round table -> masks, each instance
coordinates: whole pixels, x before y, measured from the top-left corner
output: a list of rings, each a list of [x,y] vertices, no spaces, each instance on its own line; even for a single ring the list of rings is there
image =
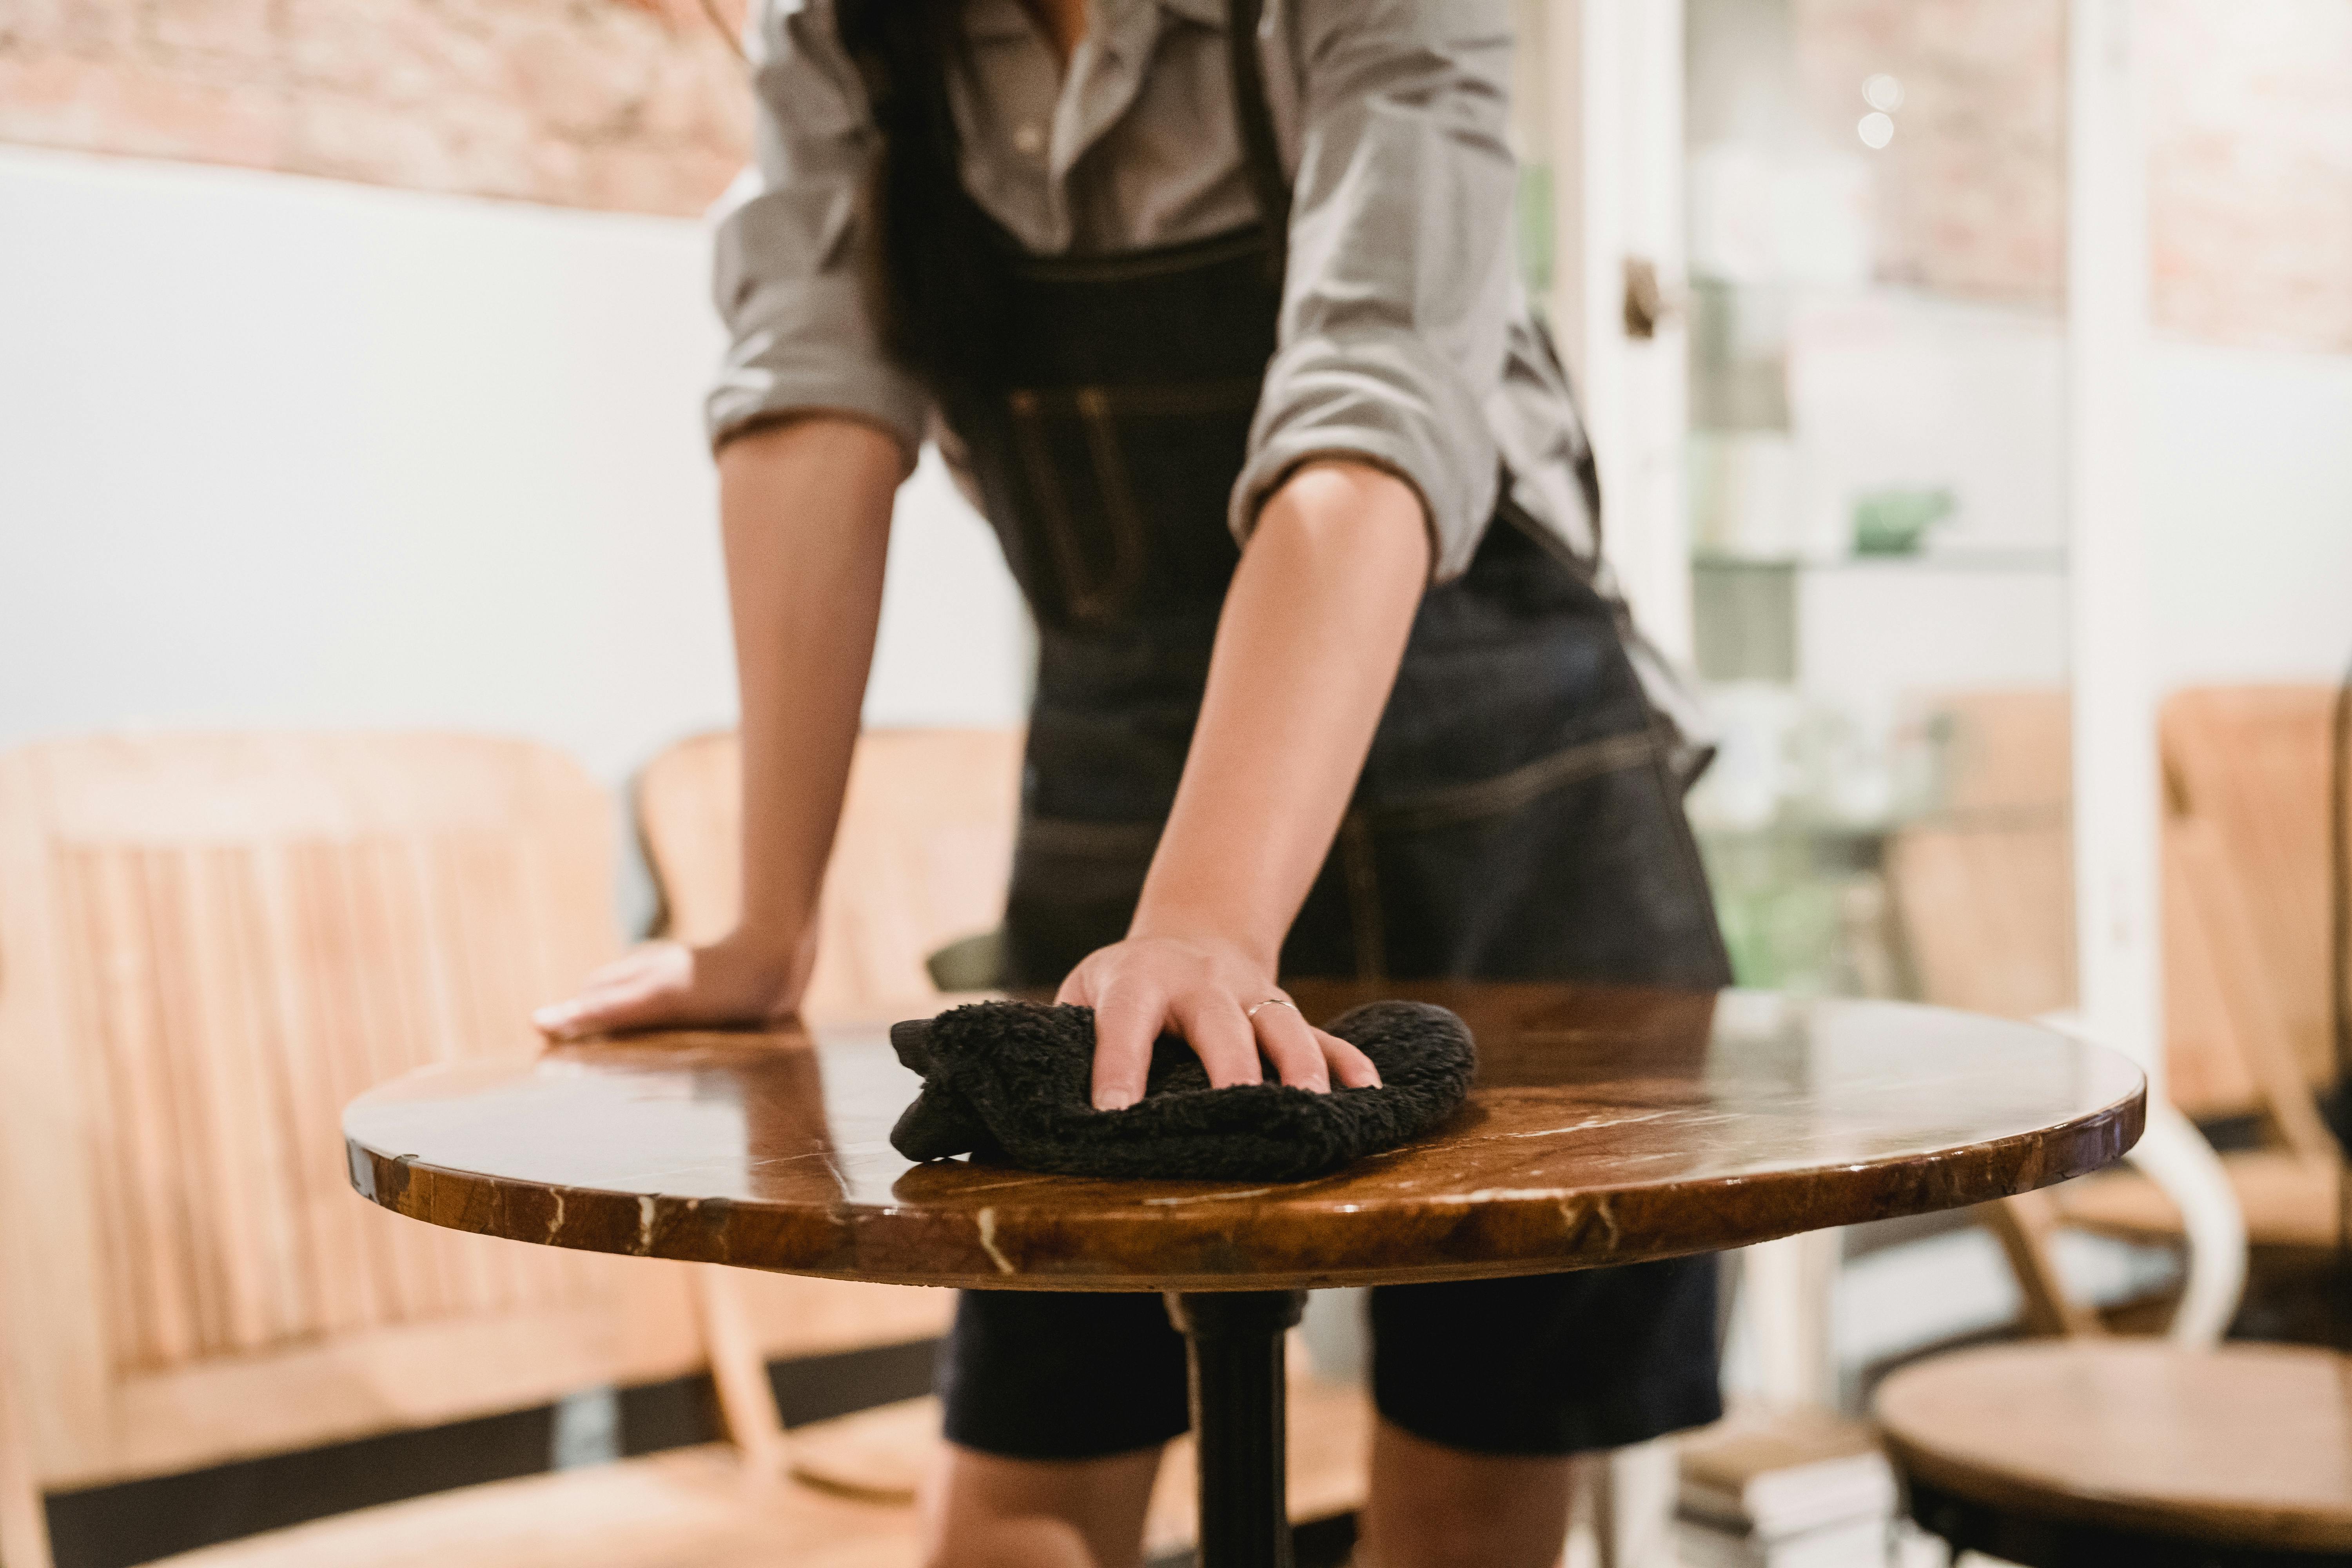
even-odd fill
[[[887,1048],[884,1026],[666,1034],[558,1047],[538,1057],[431,1068],[373,1090],[345,1110],[353,1185],[376,1204],[434,1224],[535,1243],[900,1284],[990,1289],[1165,1292],[1192,1348],[1204,1563],[1222,1568],[1289,1561],[1282,1489],[1282,1336],[1306,1288],[1541,1273],[1715,1250],[1822,1227],[1975,1204],[2058,1182],[2111,1163],[2139,1136],[2144,1079],[2123,1057],[2034,1026],[1909,1005],[1537,984],[1300,984],[1291,989],[1311,1019],[1381,995],[1439,1002],[1463,1016],[1477,1040],[1480,1064],[1469,1103],[1437,1133],[1325,1178],[1283,1184],[1091,1181],[953,1161],[914,1164],[894,1152],[887,1132],[918,1086]]]

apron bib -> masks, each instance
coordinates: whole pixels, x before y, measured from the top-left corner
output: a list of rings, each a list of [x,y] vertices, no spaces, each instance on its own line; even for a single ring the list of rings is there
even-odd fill
[[[1088,258],[1030,256],[963,190],[935,39],[922,33],[953,10],[888,0],[842,7],[844,35],[885,126],[886,300],[898,338],[931,354],[929,380],[1039,630],[1039,658],[1006,928],[1007,983],[1051,986],[1090,951],[1123,937],[1183,765],[1203,689],[1216,618],[1239,556],[1226,521],[1266,365],[1276,347],[1287,191],[1258,73],[1255,5],[1241,0],[1229,18],[1238,119],[1263,220],[1196,243]],[[1334,848],[1284,947],[1286,975],[1619,980],[1709,989],[1729,982],[1728,968],[1672,765],[1678,739],[1650,707],[1622,636],[1622,607],[1595,590],[1591,572],[1561,558],[1546,529],[1505,502],[1465,574],[1424,595],[1389,704]]]

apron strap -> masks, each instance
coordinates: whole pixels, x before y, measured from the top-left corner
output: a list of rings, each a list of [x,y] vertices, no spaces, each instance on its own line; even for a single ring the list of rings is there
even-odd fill
[[[1247,170],[1268,242],[1267,265],[1272,277],[1280,279],[1286,263],[1291,192],[1266,92],[1259,36],[1264,0],[1227,0],[1227,40],[1235,109]]]

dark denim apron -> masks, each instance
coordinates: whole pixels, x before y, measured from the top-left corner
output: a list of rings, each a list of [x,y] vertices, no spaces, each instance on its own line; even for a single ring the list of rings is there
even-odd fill
[[[1188,753],[1221,605],[1238,558],[1226,515],[1277,327],[1286,198],[1247,15],[1233,18],[1237,109],[1265,222],[1197,243],[1092,258],[1030,257],[940,172],[956,162],[935,146],[923,199],[988,243],[988,350],[933,386],[1038,627],[1039,655],[1005,937],[1011,984],[1053,986],[1087,952],[1123,938]],[[1620,636],[1620,615],[1548,529],[1505,503],[1464,576],[1428,591],[1337,841],[1283,947],[1285,975],[1371,978],[1591,979],[1711,990],[1730,981],[1706,883],[1683,815],[1671,736],[1644,697]],[[1398,1288],[1378,1293],[1383,1410],[1436,1441],[1528,1453],[1614,1446],[1713,1417],[1713,1260],[1688,1259],[1539,1280]],[[1066,1409],[1024,1422],[1003,1407],[1038,1405],[1040,1384],[1096,1380],[1083,1364],[1055,1365],[1089,1340],[1150,1334],[1173,1394],[1150,1403],[1182,1428],[1182,1348],[1150,1300],[969,1294],[950,1359],[950,1436],[991,1451],[1054,1458],[1159,1440],[1152,1419],[1097,1422]],[[1475,1410],[1398,1411],[1391,1404],[1462,1403],[1443,1386],[1480,1375],[1435,1353],[1465,1312],[1486,1333],[1521,1322],[1523,1342],[1559,1338],[1573,1410],[1498,1412],[1519,1393],[1466,1391]],[[928,68],[845,21],[845,36],[880,93]],[[1138,1371],[1132,1344],[1118,1352],[1123,1377]],[[935,101],[931,133],[952,122]]]

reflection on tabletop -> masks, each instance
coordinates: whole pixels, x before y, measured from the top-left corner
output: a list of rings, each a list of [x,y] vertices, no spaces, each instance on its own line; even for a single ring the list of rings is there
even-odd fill
[[[1478,1036],[1481,1065],[1469,1103],[1437,1133],[1318,1180],[1257,1188],[1208,1183],[1084,1181],[959,1160],[916,1165],[889,1147],[888,1128],[917,1089],[877,1024],[659,1035],[560,1047],[538,1058],[436,1068],[379,1089],[346,1114],[356,1182],[380,1203],[442,1223],[568,1246],[925,1283],[1126,1289],[1242,1275],[1319,1283],[1571,1268],[1741,1245],[1766,1236],[1981,1201],[2106,1164],[2138,1134],[2142,1079],[2122,1058],[2035,1027],[1906,1005],[1530,984],[1440,984],[1378,988],[1454,1006]],[[1370,985],[1305,983],[1295,989],[1309,1016],[1325,1018],[1376,993]]]

